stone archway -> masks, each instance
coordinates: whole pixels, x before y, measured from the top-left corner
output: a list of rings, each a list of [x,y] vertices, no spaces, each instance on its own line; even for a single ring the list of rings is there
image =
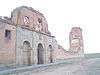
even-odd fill
[[[22,53],[22,57],[23,65],[27,65],[25,66],[31,65],[31,50],[30,43],[28,41],[24,41],[23,46],[23,47],[22,51],[23,49]]]
[[[47,54],[48,52],[48,62],[51,63],[53,62],[52,55],[52,50],[53,52],[52,45],[49,45],[47,52],[48,50]]]
[[[37,52],[37,62],[38,60],[37,64],[43,64],[44,56],[43,46],[40,42],[38,45]]]

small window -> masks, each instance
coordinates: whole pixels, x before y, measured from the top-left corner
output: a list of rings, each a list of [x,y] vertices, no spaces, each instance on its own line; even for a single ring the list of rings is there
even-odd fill
[[[5,38],[8,40],[10,40],[11,36],[11,31],[9,30],[5,30]]]
[[[29,24],[29,17],[25,16],[24,18],[24,22],[25,24]]]
[[[38,22],[41,23],[42,23],[42,19],[38,18]]]
[[[42,30],[42,19],[38,18],[36,26],[36,28],[39,32],[40,31]]]

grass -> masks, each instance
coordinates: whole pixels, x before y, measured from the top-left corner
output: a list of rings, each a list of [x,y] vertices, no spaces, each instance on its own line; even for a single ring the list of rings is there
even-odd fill
[[[100,57],[100,53],[92,53],[90,54],[85,54],[85,57],[88,58],[93,58]]]

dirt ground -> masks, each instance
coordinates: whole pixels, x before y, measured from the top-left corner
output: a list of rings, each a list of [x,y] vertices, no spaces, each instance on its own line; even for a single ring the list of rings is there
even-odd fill
[[[65,64],[67,63],[56,65],[50,66],[42,68],[34,69],[36,70],[29,72],[31,73],[27,72],[20,75],[22,75],[26,74],[27,75],[100,75],[100,58],[94,58],[90,59],[86,59],[81,61],[69,63]]]

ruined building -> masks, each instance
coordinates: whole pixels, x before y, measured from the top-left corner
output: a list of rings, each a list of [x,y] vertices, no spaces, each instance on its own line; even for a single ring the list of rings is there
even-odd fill
[[[59,60],[69,58],[80,57],[84,57],[84,46],[83,42],[82,29],[79,27],[73,27],[69,35],[69,44],[70,46],[68,51],[65,50],[62,46],[58,45],[58,47],[56,59]]]
[[[69,37],[70,49],[68,49],[72,52],[80,52],[80,50],[83,54],[84,52],[83,53],[84,49],[83,42],[82,29],[79,27],[76,27],[72,28],[72,29],[69,35]]]
[[[65,51],[62,47],[57,44],[57,41],[56,41],[54,36],[52,36],[48,29],[48,25],[46,20],[42,13],[39,12],[30,7],[23,6],[15,9],[14,9],[12,13],[11,14],[11,18],[6,17],[2,18],[0,18],[0,64],[15,64],[21,66],[34,65],[38,64],[42,64],[54,62],[57,60],[61,59],[65,59],[71,57],[71,56],[76,57],[82,54],[83,52],[83,44],[82,33],[80,28],[73,28],[70,34],[70,48],[69,52]],[[60,56],[59,54],[60,51]]]
[[[54,50],[56,50],[55,44],[55,40],[54,36],[52,36],[48,30],[48,25],[46,20],[44,16],[39,12],[29,7],[21,6],[23,7],[15,8],[11,14],[11,18],[8,18],[0,19],[0,63],[10,64],[15,63],[19,65],[25,65],[42,64],[52,62],[54,62],[55,61]]]

